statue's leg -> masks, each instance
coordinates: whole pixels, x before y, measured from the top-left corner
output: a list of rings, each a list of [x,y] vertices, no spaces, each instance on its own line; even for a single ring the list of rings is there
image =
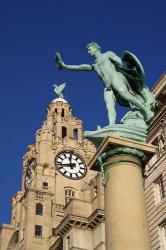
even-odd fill
[[[155,107],[155,97],[153,95],[146,86],[141,90],[141,93],[145,100],[147,105],[148,105],[150,109],[153,104]]]
[[[115,104],[116,100],[114,94],[112,90],[107,90],[105,87],[104,92],[104,98],[106,105],[106,106],[108,113],[109,125],[114,125],[116,121],[116,117]]]
[[[139,98],[138,100],[137,96],[132,95],[128,90],[125,84],[124,83],[122,87],[122,81],[121,83],[119,82],[114,82],[114,84],[112,84],[114,88],[119,94],[123,99],[137,107],[142,111],[146,121],[148,121],[152,118],[154,114],[146,105],[139,101]]]

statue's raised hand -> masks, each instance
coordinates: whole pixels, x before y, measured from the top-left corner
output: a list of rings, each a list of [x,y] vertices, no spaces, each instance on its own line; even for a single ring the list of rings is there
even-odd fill
[[[59,70],[63,69],[65,65],[59,52],[58,51],[55,55],[55,59],[56,65]]]

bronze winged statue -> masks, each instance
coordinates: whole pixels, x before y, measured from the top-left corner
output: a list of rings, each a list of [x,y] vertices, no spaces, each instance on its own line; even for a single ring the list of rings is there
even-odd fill
[[[56,65],[59,70],[65,69],[77,71],[95,71],[104,84],[105,88],[104,93],[104,98],[106,106],[108,113],[109,125],[114,125],[116,120],[116,116],[115,103],[117,102],[124,106],[128,106],[135,110],[139,111],[142,115],[147,124],[151,120],[154,115],[155,98],[146,86],[145,87],[144,80],[145,74],[142,66],[140,62],[136,56],[130,52],[126,51],[123,53],[122,57],[117,56],[116,54],[111,51],[109,51],[102,53],[101,48],[97,43],[92,42],[87,45],[88,53],[96,59],[92,64],[70,65],[64,63],[61,57],[60,53],[56,53],[55,57]]]

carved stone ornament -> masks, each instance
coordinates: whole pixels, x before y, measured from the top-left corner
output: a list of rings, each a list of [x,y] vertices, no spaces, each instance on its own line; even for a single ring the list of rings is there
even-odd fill
[[[144,165],[146,162],[147,158],[143,152],[137,149],[132,148],[128,147],[117,147],[113,149],[106,152],[102,154],[98,160],[98,163],[96,164],[100,165],[101,170],[103,173],[103,171],[106,166],[106,159],[109,157],[116,155],[124,154],[137,156],[142,162]]]

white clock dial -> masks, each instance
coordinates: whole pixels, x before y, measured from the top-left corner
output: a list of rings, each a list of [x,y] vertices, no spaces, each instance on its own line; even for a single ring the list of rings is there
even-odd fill
[[[55,165],[58,171],[64,176],[68,178],[76,180],[79,179],[83,178],[86,174],[87,172],[87,168],[85,163],[82,158],[78,155],[72,152],[68,151],[64,151],[62,152],[56,156],[55,161]]]

